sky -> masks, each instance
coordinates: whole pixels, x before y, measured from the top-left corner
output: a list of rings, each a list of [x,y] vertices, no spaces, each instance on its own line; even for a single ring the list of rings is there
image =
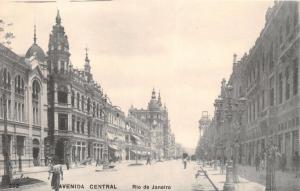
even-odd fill
[[[9,28],[16,36],[12,44],[12,50],[19,54],[24,55],[33,42],[33,33],[34,23],[37,27],[37,42],[47,53],[49,36],[55,21],[56,13],[59,8],[62,22],[69,40],[72,64],[77,68],[83,68],[86,47],[88,47],[94,79],[102,86],[114,105],[119,105],[126,114],[131,105],[138,108],[146,108],[153,88],[161,93],[162,101],[168,108],[171,127],[177,142],[188,148],[195,148],[199,138],[198,122],[203,111],[208,111],[212,117],[214,110],[213,104],[220,91],[221,78],[228,78],[232,70],[233,53],[237,54],[239,58],[253,46],[265,23],[265,14],[268,8],[273,5],[273,1],[237,1],[166,0],[118,0],[98,2],[76,3],[71,3],[66,0],[60,0],[56,3],[39,4],[27,3],[13,3],[0,0],[0,19],[14,24]]]

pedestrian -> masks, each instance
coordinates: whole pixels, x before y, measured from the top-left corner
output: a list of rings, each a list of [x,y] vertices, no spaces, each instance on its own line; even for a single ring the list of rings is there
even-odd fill
[[[183,159],[184,169],[186,169],[187,163],[187,158],[185,158]]]
[[[225,159],[223,156],[221,159],[220,166],[221,164],[220,169],[220,174],[223,175],[224,173],[225,163]]]
[[[299,167],[299,155],[297,151],[296,151],[292,159],[293,163],[293,169],[295,174],[295,178],[296,178],[300,175],[298,175]]]
[[[256,171],[259,171],[260,159],[259,155],[257,153],[255,156],[255,163]]]
[[[147,164],[151,165],[151,160],[149,154],[147,157],[147,161],[146,165],[149,165]]]
[[[63,180],[63,172],[62,167],[61,165],[57,163],[57,160],[53,160],[53,162],[51,162],[49,172],[48,180],[50,179],[51,173],[52,175],[51,182],[51,186],[53,190],[58,191],[59,191],[60,183],[60,179]]]
[[[183,155],[183,161],[184,169],[186,169],[187,165],[188,156],[185,152]]]
[[[67,156],[66,158],[66,163],[65,161],[67,169],[68,171],[69,169],[69,160]]]
[[[280,164],[282,172],[284,172],[286,168],[287,158],[286,160],[286,155],[283,153],[281,156],[280,160]]]

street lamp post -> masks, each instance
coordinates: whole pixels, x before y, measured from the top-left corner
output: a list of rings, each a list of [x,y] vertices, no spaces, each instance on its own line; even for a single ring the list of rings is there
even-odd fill
[[[230,125],[233,127],[229,127],[233,137],[233,141],[231,145],[232,147],[232,160],[233,180],[234,184],[239,182],[238,175],[238,152],[240,141],[240,131],[242,124],[242,118],[243,114],[246,109],[245,107],[246,105],[247,99],[243,97],[242,97],[238,99],[232,97],[232,92],[233,88],[229,83],[226,88],[227,108],[226,112],[228,112],[226,116],[228,121],[228,125]],[[237,125],[232,126],[233,122]]]

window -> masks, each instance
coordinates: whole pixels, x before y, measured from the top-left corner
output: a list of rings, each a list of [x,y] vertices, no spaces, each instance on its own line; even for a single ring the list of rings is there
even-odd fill
[[[80,121],[77,121],[77,133],[80,133]]]
[[[21,120],[23,123],[25,119],[24,118],[24,104],[22,104],[21,118]]]
[[[262,94],[262,110],[264,110],[265,106],[265,91],[263,89]]]
[[[68,91],[66,87],[60,86],[62,87],[59,87],[57,92],[58,96],[58,103],[67,104],[68,98],[67,100],[68,95]]]
[[[285,76],[286,80],[285,78],[286,86],[286,93],[285,91],[286,95],[286,99],[287,101],[290,97],[290,89],[289,74],[289,67],[287,67],[285,72]]]
[[[84,110],[84,100],[85,102],[84,97],[82,94],[81,99],[81,108],[83,112]]]
[[[87,101],[87,111],[89,114],[90,110],[90,98],[88,98]]]
[[[293,95],[297,95],[298,93],[298,80],[299,82],[298,73],[298,59],[296,59],[294,60],[293,69]]]
[[[73,90],[72,89],[71,98],[71,104],[73,108],[74,106],[75,102],[74,104],[75,100],[75,94]]]
[[[14,119],[15,120],[17,121],[18,120],[17,117],[18,116],[17,109],[17,104],[19,103],[15,102],[14,111],[15,112]]]
[[[63,61],[60,62],[60,68],[61,66],[60,70],[63,74],[65,70],[65,62]]]
[[[84,120],[81,124],[81,133],[84,134]]]
[[[96,115],[96,104],[97,103],[93,102],[93,117],[97,116]]]
[[[91,133],[91,122],[89,121],[87,122],[88,128],[87,126],[88,130],[87,128],[88,132],[88,135],[92,134]]]
[[[58,129],[61,130],[68,130],[68,115],[66,114],[58,114],[58,127],[59,125]]]
[[[2,80],[4,89],[11,89],[11,79],[10,72],[6,69],[8,68],[4,68],[3,71],[3,75],[2,79],[4,80]]]
[[[279,98],[279,102],[281,105],[283,98],[283,86],[282,73],[280,73],[279,76],[279,92],[278,90]]]
[[[18,156],[23,155],[24,155],[25,145],[25,137],[23,136],[17,136],[17,155],[20,155]]]
[[[40,91],[40,86],[38,82],[36,81],[38,80],[34,80],[33,82],[32,89],[32,98],[36,100],[38,99]]]
[[[75,116],[73,114],[72,119],[72,132],[75,132]]]
[[[270,70],[272,70],[274,66],[273,55],[274,47],[273,46],[273,42],[272,42],[270,47],[269,58],[269,66]]]
[[[270,101],[269,99],[270,103],[270,106],[274,106],[274,91],[273,80],[273,76],[270,80],[270,90],[269,95],[270,93],[269,97]]]
[[[9,157],[10,155],[11,157],[12,149],[12,136],[11,135],[7,135],[8,150]],[[2,145],[5,145],[5,137],[3,133],[2,136]],[[5,148],[3,146],[3,149],[0,149],[0,152],[4,151]]]
[[[20,77],[22,76],[18,75],[15,77],[15,92],[19,94],[22,94],[23,96],[24,92],[24,80]]]

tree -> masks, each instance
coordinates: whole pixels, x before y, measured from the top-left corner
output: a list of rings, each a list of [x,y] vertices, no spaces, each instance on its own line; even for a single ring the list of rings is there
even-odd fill
[[[1,43],[9,48],[11,48],[11,45],[12,41],[15,37],[13,33],[8,29],[12,26],[13,26],[13,23],[7,23],[2,19],[0,17],[0,43]]]

